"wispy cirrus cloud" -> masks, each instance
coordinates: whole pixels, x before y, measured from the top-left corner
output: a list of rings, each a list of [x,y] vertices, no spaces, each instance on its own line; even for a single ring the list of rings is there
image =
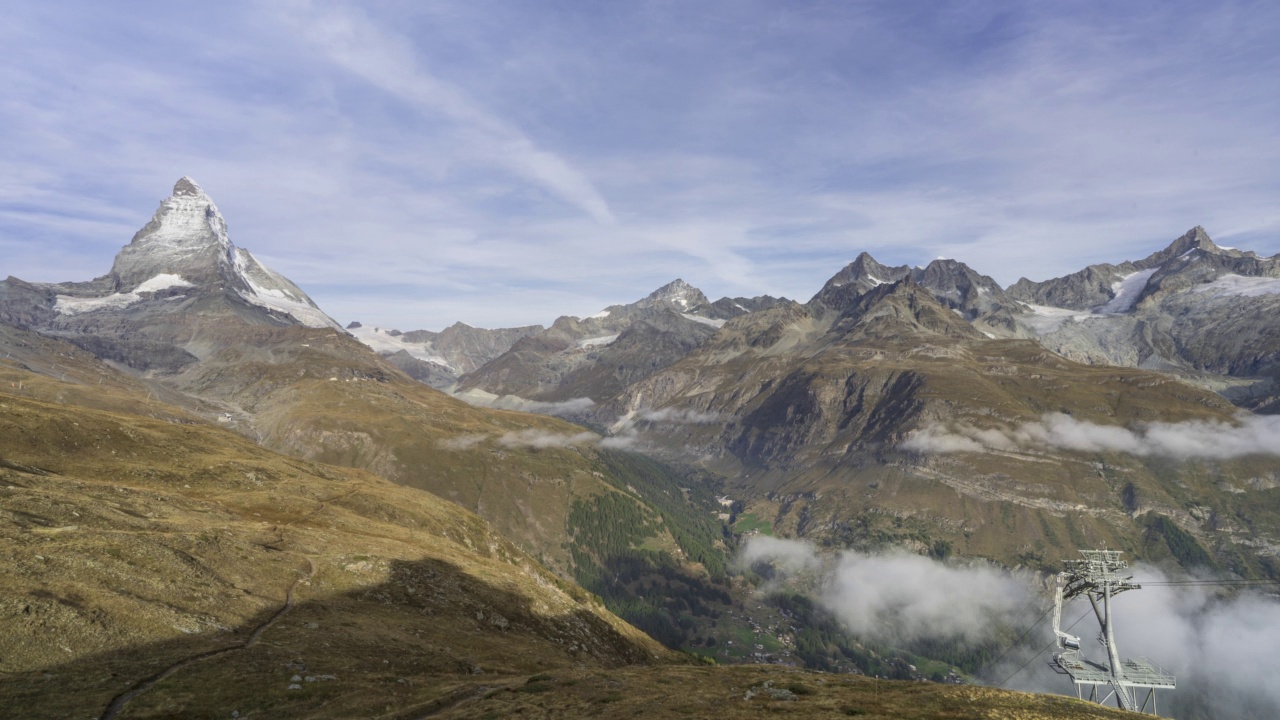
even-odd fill
[[[897,3],[788,4],[759,1],[566,7],[499,1],[358,4],[336,0],[271,5],[171,3],[115,8],[75,1],[56,5],[22,1],[8,6],[0,37],[0,237],[8,273],[35,280],[84,279],[101,273],[179,175],[192,174],[212,194],[230,223],[232,238],[302,285],[333,315],[402,329],[442,327],[457,320],[485,326],[542,323],[637,298],[679,276],[714,296],[767,293],[805,299],[862,249],[889,263],[921,264],[939,255],[956,257],[1008,284],[1023,275],[1042,280],[1093,263],[1143,256],[1199,223],[1225,243],[1269,254],[1280,250],[1280,220],[1271,209],[1280,185],[1280,143],[1274,131],[1280,96],[1270,91],[1280,60],[1269,29],[1280,25],[1280,9],[1257,3],[1020,4],[919,9]]]
[[[315,44],[336,64],[376,87],[399,98],[421,113],[443,117],[455,124],[459,136],[465,140],[468,152],[474,159],[500,166],[533,182],[585,212],[599,222],[612,223],[614,219],[606,201],[588,177],[557,154],[539,146],[516,126],[485,109],[459,87],[434,75],[420,63],[409,38],[376,24],[359,8],[342,4],[301,2],[287,16],[305,38]]]

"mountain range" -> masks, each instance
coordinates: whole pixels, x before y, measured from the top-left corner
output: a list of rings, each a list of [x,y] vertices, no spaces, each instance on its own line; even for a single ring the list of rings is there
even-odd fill
[[[767,297],[707,302],[704,294],[679,280],[630,305],[616,305],[590,318],[563,317],[518,341],[445,388],[472,403],[558,414],[611,434],[613,441],[718,476],[751,517],[781,531],[843,546],[892,542],[924,550],[936,544],[1009,563],[1049,564],[1074,545],[1104,545],[1162,558],[1186,543],[1152,530],[1153,525],[1191,536],[1215,566],[1248,573],[1274,573],[1279,536],[1271,490],[1280,479],[1280,463],[1264,442],[1250,451],[1192,459],[1046,440],[1016,447],[1007,437],[1055,424],[1086,432],[1140,434],[1150,425],[1236,427],[1245,413],[1276,411],[1280,352],[1280,260],[1217,245],[1198,226],[1142,260],[1102,265],[1039,283],[1023,279],[1006,289],[958,260],[938,259],[924,267],[886,266],[862,252],[804,303]],[[1006,438],[992,448],[972,440],[985,432]]]
[[[802,716],[892,706],[898,717],[939,717],[940,707],[910,701],[904,687],[867,700],[863,686],[775,668],[709,669],[671,648],[715,647],[726,658],[729,638],[761,638],[743,608],[752,588],[727,567],[743,534],[773,532],[840,548],[909,550],[1051,571],[1080,547],[1112,546],[1157,563],[1214,569],[1244,578],[1280,578],[1280,460],[1266,444],[1277,402],[1280,260],[1216,246],[1199,227],[1141,261],[1093,266],[1063,278],[1003,287],[956,260],[890,268],[862,252],[805,302],[767,296],[711,299],[681,279],[586,318],[564,316],[547,325],[490,330],[456,324],[438,333],[336,323],[296,285],[232,242],[216,204],[193,180],[184,177],[101,277],[77,283],[0,282],[0,468],[6,568],[0,588],[0,700],[26,717],[62,717],[88,708],[99,717],[360,715],[385,700],[385,717],[496,716],[515,711],[605,715],[610,705],[667,717],[730,710],[751,717],[778,682]],[[1022,707],[1027,717],[1096,716],[1094,707],[972,691],[966,701],[987,709]],[[911,678],[900,650],[828,643],[821,652]],[[1157,444],[1189,428],[1230,440],[1228,453]],[[741,696],[731,709],[708,687]],[[1253,446],[1232,439],[1237,429],[1253,432]]]

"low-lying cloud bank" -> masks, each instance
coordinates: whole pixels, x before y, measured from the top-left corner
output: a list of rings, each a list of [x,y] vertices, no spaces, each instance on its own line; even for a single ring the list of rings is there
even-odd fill
[[[563,401],[550,402],[526,399],[515,395],[497,395],[473,388],[462,392],[453,393],[453,396],[475,406],[519,411],[558,416],[569,416],[587,411],[596,404],[588,397],[573,398]]]
[[[658,425],[704,425],[716,423],[720,418],[720,414],[684,408],[663,408],[655,410],[640,410],[621,416],[611,426],[612,435],[600,444],[604,446],[626,449],[634,446],[639,440],[639,429],[641,424]]]
[[[951,426],[931,425],[912,433],[899,447],[908,450],[925,453],[1005,451],[1056,449],[1090,452],[1119,452],[1142,456],[1157,456],[1178,459],[1231,459],[1253,454],[1280,455],[1280,416],[1241,416],[1236,424],[1213,421],[1190,421],[1179,423],[1148,422],[1131,428],[1082,421],[1062,413],[1047,413],[1038,421],[1024,423],[1015,427],[981,429],[966,423],[957,423]]]
[[[573,434],[555,433],[533,429],[510,432],[497,436],[490,434],[468,434],[438,441],[439,447],[449,450],[466,450],[471,449],[491,438],[495,438],[498,444],[507,448],[519,448],[524,447],[537,449],[586,445],[597,445],[602,448],[629,449],[639,441],[638,426],[639,422],[674,425],[689,424],[707,424],[715,422],[719,415],[694,410],[673,408],[664,408],[657,410],[643,410],[621,418],[613,427],[613,434],[604,437],[588,430]],[[540,405],[554,405],[562,408],[571,407],[585,409],[593,403],[587,398],[559,403],[541,403],[516,398],[527,405],[521,406],[511,405],[506,409],[517,409],[544,414],[555,414],[547,411],[533,409],[527,404]],[[499,403],[489,407],[503,407]],[[502,396],[509,399],[515,396]]]
[[[571,434],[555,433],[531,429],[527,429],[522,431],[505,433],[497,439],[498,444],[508,448],[525,447],[539,448],[566,447],[597,442],[601,440],[600,435],[587,431]]]
[[[887,642],[907,642],[925,637],[958,638],[973,642],[989,639],[997,629],[1032,619],[1021,617],[1031,598],[1028,584],[1008,572],[984,565],[962,567],[943,564],[922,556],[899,551],[871,555],[847,551],[834,558],[821,559],[811,545],[801,541],[758,537],[750,539],[739,555],[739,562],[747,567],[764,561],[785,574],[814,569],[820,574],[814,598],[839,618],[850,630],[862,637]]]
[[[999,666],[986,669],[985,680],[1013,689],[1073,695],[1071,682],[1048,667],[1054,650],[1035,655],[1053,641],[1048,609],[1053,601],[1034,574],[1015,574],[985,565],[956,566],[899,551],[881,554],[846,552],[833,556],[819,556],[809,543],[759,536],[748,541],[738,556],[739,565],[748,567],[761,562],[770,563],[785,584],[789,576],[809,578],[812,596],[859,636],[892,644],[927,638],[961,638],[974,643],[993,639],[996,628],[1036,624],[1024,647],[1011,651]],[[1114,597],[1117,643],[1123,657],[1147,657],[1177,676],[1178,689],[1158,695],[1161,712],[1184,720],[1253,718],[1271,720],[1280,716],[1280,683],[1274,682],[1274,666],[1280,644],[1280,599],[1251,590],[1228,598],[1212,585],[1175,586],[1157,585],[1171,579],[1157,569],[1138,564],[1129,571],[1146,587]],[[1064,608],[1063,627],[1080,620],[1070,632],[1082,637],[1084,657],[1105,662],[1106,652],[1095,640],[1099,629],[1086,600],[1078,599]]]
[[[491,439],[502,447],[511,449],[518,448],[532,448],[537,449],[558,448],[600,443],[607,439],[588,431],[571,434],[550,432],[531,428],[523,430],[505,433],[501,435],[485,434],[469,434],[441,440],[438,444],[441,448],[449,450],[469,450]]]

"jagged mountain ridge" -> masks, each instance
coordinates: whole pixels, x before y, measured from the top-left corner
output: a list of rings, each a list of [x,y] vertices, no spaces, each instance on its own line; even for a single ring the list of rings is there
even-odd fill
[[[1244,407],[1263,412],[1280,412],[1280,320],[1280,255],[1268,258],[1214,244],[1203,228],[1194,228],[1163,250],[1141,260],[1117,265],[1096,265],[1064,277],[1035,284],[1021,279],[1009,293],[1028,304],[1028,312],[1018,318],[1018,325],[1047,348],[1081,362],[1157,369],[1170,372],[1222,393]]]
[[[454,390],[473,403],[505,402],[513,408],[547,408],[536,403],[562,403],[578,400],[605,402],[629,385],[673,363],[714,335],[716,330],[734,318],[791,302],[783,297],[725,298],[710,303],[702,292],[678,279],[633,304],[612,306],[589,318],[561,317],[547,330],[521,339],[502,355],[461,378]],[[1014,316],[1024,310],[1009,298],[995,281],[954,260],[939,259],[922,268],[883,266],[865,252],[826,283],[810,302],[838,309],[855,302],[872,288],[910,278],[983,332],[1005,336],[1014,334]],[[556,412],[571,412],[557,405]]]
[[[1066,277],[1035,283],[1024,278],[1007,289],[957,260],[940,258],[923,267],[885,266],[865,252],[831,278],[808,302],[838,310],[880,286],[910,279],[990,338],[1034,338],[1047,348],[1079,362],[1169,371],[1255,411],[1280,410],[1280,324],[1272,319],[1280,307],[1279,260],[1215,245],[1203,228],[1197,227],[1142,260],[1092,266]],[[471,400],[486,400],[473,391],[534,400],[567,401],[579,396],[607,404],[610,393],[648,373],[629,370],[645,363],[639,352],[608,352],[617,339],[599,324],[617,310],[618,305],[588,319],[561,318],[556,325],[463,378],[457,389],[472,392]],[[727,299],[701,306],[698,313],[719,323],[778,302],[770,298],[758,307]],[[700,344],[695,338],[672,344],[651,332],[652,367],[668,367],[681,353]],[[609,382],[566,385],[564,379],[584,360],[589,367],[625,367]],[[679,281],[654,294],[684,292]],[[647,298],[636,306],[652,307],[655,301]],[[731,308],[733,313],[718,314],[717,308]]]
[[[1020,313],[1022,309],[1009,298],[994,279],[978,273],[963,263],[952,259],[938,258],[922,268],[905,266],[889,267],[878,262],[868,253],[864,252],[829,280],[810,301],[837,308],[885,284],[895,283],[908,278],[917,285],[928,290],[941,302],[981,328],[994,328],[1003,334],[1012,327],[1012,315]]]
[[[700,291],[679,278],[633,303],[611,306],[587,318],[562,316],[546,329],[517,340],[504,354],[459,379],[457,392],[474,402],[492,402],[506,395],[525,401],[564,402],[577,399],[602,400],[613,396],[623,388],[684,356],[714,334],[729,319],[781,302],[769,296],[746,299],[723,298],[713,303]]]
[[[772,305],[777,300],[767,296],[752,298],[723,298],[711,303],[701,291],[678,278],[635,303],[613,306],[586,319],[567,316],[558,319],[559,327],[548,328],[538,325],[491,329],[475,328],[459,322],[439,332],[420,330],[405,332],[352,322],[346,329],[394,365],[422,382],[443,389],[457,385],[460,379],[508,353],[519,341],[539,335],[539,340],[523,345],[501,363],[506,369],[493,373],[501,376],[528,374],[531,366],[554,362],[543,353],[563,353],[574,348],[599,348],[610,344],[636,321],[657,317],[665,309],[693,322],[717,328],[724,320]],[[462,390],[478,389],[483,393],[521,396],[521,392],[529,393],[529,399],[541,400],[580,397],[602,392],[598,382],[581,382],[573,379],[563,380],[554,374],[545,384],[565,387],[530,391],[527,387],[514,388],[510,383],[493,377],[473,376],[462,383]],[[668,354],[695,346],[706,330],[678,331],[679,322],[668,317],[639,331],[652,341],[661,343],[659,336],[674,332],[680,336]],[[579,367],[583,360],[596,360],[596,356],[568,358],[563,373],[600,376],[599,363],[587,362],[587,367]],[[609,362],[619,359],[616,347]],[[635,374],[624,370],[619,379]],[[473,394],[473,399],[480,400],[484,395]]]

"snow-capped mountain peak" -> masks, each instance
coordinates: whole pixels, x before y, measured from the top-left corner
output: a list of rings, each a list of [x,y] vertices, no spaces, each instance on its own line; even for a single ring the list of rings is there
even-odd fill
[[[707,298],[700,290],[679,278],[659,288],[636,304],[645,307],[661,304],[669,305],[681,311],[686,311],[708,302]]]
[[[163,200],[152,218],[116,256],[110,275],[59,296],[55,310],[65,316],[127,307],[158,297],[162,301],[178,293],[189,297],[204,294],[227,293],[269,311],[277,322],[282,319],[309,327],[340,328],[296,285],[261,262],[248,251],[231,243],[226,223],[211,197],[190,177],[181,177],[174,186],[172,195]]]
[[[131,292],[144,282],[160,274],[178,275],[195,282],[210,278],[221,264],[230,263],[233,246],[229,239],[226,222],[210,197],[190,178],[184,177],[175,184],[172,196],[163,200],[151,220],[135,234],[131,241],[116,257],[111,274],[118,292]]]
[[[163,201],[152,220],[135,235],[131,244],[137,243],[198,250],[211,245],[230,246],[226,223],[216,205],[200,186],[188,177],[183,177],[175,184],[172,195]]]

